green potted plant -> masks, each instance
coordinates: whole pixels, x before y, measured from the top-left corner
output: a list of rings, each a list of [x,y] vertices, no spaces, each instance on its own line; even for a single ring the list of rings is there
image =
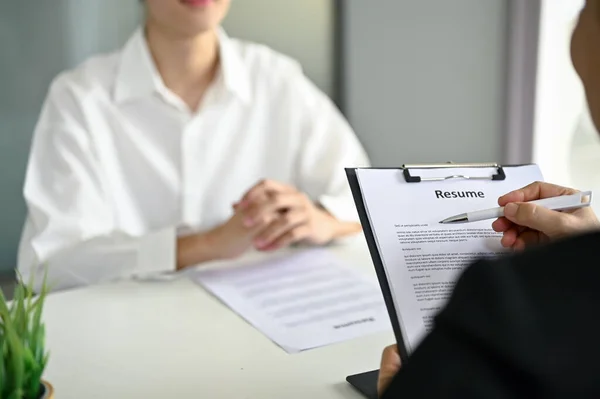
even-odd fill
[[[53,399],[53,387],[41,379],[48,360],[48,354],[45,348],[45,328],[42,319],[42,313],[47,291],[45,282],[38,296],[33,294],[33,284],[25,285],[20,280],[15,289],[15,295],[13,301],[7,301],[2,291],[0,289],[0,399]]]

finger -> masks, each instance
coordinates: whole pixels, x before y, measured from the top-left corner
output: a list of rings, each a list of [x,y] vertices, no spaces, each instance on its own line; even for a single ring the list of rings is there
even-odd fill
[[[549,238],[545,235],[541,233],[530,230],[526,235],[519,236],[515,243],[514,248],[516,250],[523,250],[527,248],[549,242]]]
[[[573,194],[579,191],[573,189],[544,182],[534,182],[520,189],[508,193],[498,199],[498,203],[501,207],[511,202],[522,202],[531,201],[539,199]]]
[[[308,220],[308,212],[296,210],[294,211],[286,212],[285,214],[280,216],[258,235],[254,241],[254,244],[256,248],[260,249],[271,246],[278,239],[286,233],[304,223]]]
[[[281,236],[269,246],[262,248],[262,250],[269,251],[276,250],[288,246],[292,244],[303,240],[307,238],[310,234],[310,229],[307,224],[303,224],[299,226],[294,228]]]
[[[518,231],[516,226],[514,226],[505,231],[502,238],[501,239],[501,245],[506,248],[512,248],[514,245],[518,237]]]
[[[265,225],[269,223],[273,220],[273,215],[277,215],[277,212],[284,211],[290,211],[305,208],[306,203],[306,199],[302,193],[285,193],[275,195],[269,200],[253,205],[244,211],[244,224],[248,227],[259,225]]]
[[[521,251],[525,250],[527,245],[526,244],[521,238],[517,238],[515,241],[515,242],[512,247],[513,250],[517,251]]]
[[[520,226],[526,227],[543,233],[551,237],[561,235],[567,232],[569,221],[572,215],[552,210],[530,203],[510,203],[505,206],[504,214],[507,219]]]
[[[395,344],[386,347],[383,352],[380,366],[385,367],[389,366],[393,366],[393,368],[400,368],[400,357],[398,351],[397,345]]]
[[[243,225],[247,228],[251,228],[256,231],[260,231],[280,217],[282,214],[274,210],[269,210],[273,208],[268,205],[269,204],[265,204],[261,207],[255,207],[251,215],[247,210],[238,209],[238,211],[242,217],[242,221]]]
[[[253,196],[251,201],[240,199],[237,204],[238,204],[238,208],[242,210],[248,208],[251,204],[255,203],[259,203],[270,200],[270,194],[267,192],[258,192]]]
[[[295,189],[291,186],[271,180],[262,180],[251,188],[242,198],[240,202],[243,204],[246,204],[253,201],[256,197],[265,196],[270,193],[287,192],[295,191]]]
[[[540,232],[528,229],[520,234],[515,242],[516,249],[520,250],[534,246],[540,244]]]
[[[505,218],[499,218],[492,223],[492,229],[497,232],[504,232],[511,228],[514,224],[507,219]]]
[[[392,345],[385,348],[381,359],[379,375],[377,385],[378,394],[382,395],[387,388],[394,377],[398,372],[401,366],[400,357],[396,345]]]
[[[514,224],[513,225],[517,233],[517,237],[518,236],[525,231],[530,230],[528,227],[518,225]]]

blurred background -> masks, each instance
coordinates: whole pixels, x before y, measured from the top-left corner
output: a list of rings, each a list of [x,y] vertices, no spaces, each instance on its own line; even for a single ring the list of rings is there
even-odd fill
[[[568,39],[582,0],[380,0],[376,2],[360,0],[235,0],[224,27],[231,36],[264,43],[299,60],[308,76],[337,103],[354,128],[376,166],[398,166],[404,163],[458,161],[539,162],[546,180],[587,189],[600,188],[600,142],[588,118],[580,85],[569,62]],[[30,140],[49,82],[62,70],[73,67],[92,54],[119,49],[142,19],[142,8],[137,0],[74,0],[28,1],[0,0],[0,260],[0,273],[12,270],[16,264],[16,252],[25,212],[21,191]]]

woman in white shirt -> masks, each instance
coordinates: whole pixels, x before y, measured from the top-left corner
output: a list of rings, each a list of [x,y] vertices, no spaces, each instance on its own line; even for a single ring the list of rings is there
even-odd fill
[[[176,270],[208,261],[236,257],[251,248],[270,251],[297,242],[320,244],[360,231],[343,167],[368,165],[367,157],[353,132],[332,102],[303,75],[298,63],[266,47],[230,39],[219,26],[228,9],[230,0],[146,0],[146,22],[119,52],[91,58],[75,69],[61,74],[52,83],[34,135],[24,190],[29,212],[21,243],[18,266],[24,277],[47,270],[53,287],[65,288],[143,274]]]

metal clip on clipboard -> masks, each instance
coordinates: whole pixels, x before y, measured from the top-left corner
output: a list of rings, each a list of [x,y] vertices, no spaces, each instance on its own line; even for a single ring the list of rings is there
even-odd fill
[[[407,183],[416,183],[428,181],[440,181],[453,179],[476,180],[491,180],[498,181],[505,180],[506,176],[502,166],[497,163],[462,163],[446,162],[448,163],[432,164],[404,164],[402,167],[404,177]],[[451,175],[436,177],[425,177],[415,176],[410,174],[410,169],[452,169],[455,168],[497,168],[497,173],[490,176],[477,176],[455,175]]]

